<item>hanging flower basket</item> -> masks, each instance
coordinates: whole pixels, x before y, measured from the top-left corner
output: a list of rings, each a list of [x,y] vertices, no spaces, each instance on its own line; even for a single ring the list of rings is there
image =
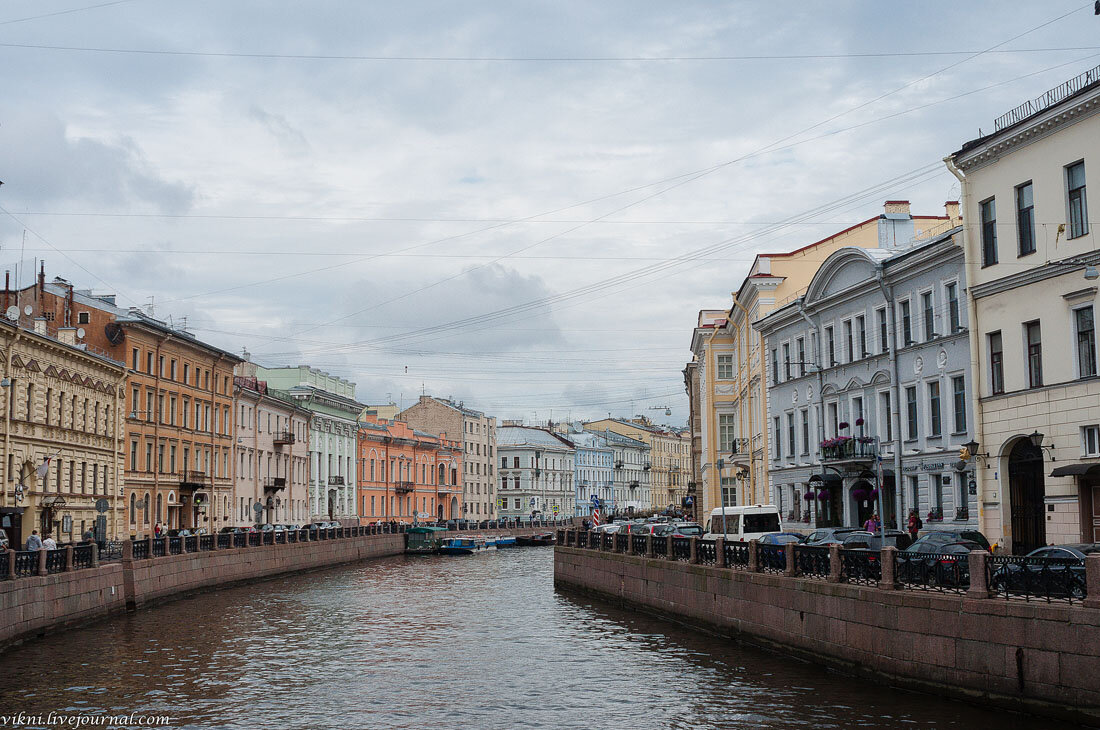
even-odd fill
[[[804,501],[812,501],[816,498],[814,492],[810,491],[806,492],[803,496]]]
[[[879,495],[879,490],[877,489],[872,489],[869,494],[869,498],[872,499],[877,499]]]
[[[855,424],[857,426],[863,426],[865,422],[863,418],[861,417],[856,419]]]
[[[823,489],[817,493],[817,499],[820,501],[827,501],[830,497],[830,491]]]
[[[867,499],[869,495],[868,491],[864,489],[856,489],[852,491],[852,495],[855,500],[861,502]]]
[[[838,428],[841,430],[847,430],[850,426],[849,422],[843,421],[839,423]]]

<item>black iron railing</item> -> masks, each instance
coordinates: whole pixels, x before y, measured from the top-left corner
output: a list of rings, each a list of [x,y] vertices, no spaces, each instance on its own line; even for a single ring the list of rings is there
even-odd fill
[[[235,548],[242,548],[248,546],[249,538],[249,533],[235,533],[232,535],[233,541],[232,546]]]
[[[774,545],[759,543],[757,546],[757,566],[759,572],[780,573],[786,571],[786,548],[782,545]]]
[[[95,545],[88,543],[73,546],[73,569],[80,569],[91,568],[93,565]]]
[[[795,567],[797,574],[807,577],[827,579],[831,572],[829,547],[818,546],[795,545]]]
[[[681,561],[690,561],[690,538],[686,537],[678,537],[674,536],[672,539],[672,556],[667,556],[674,560]]]
[[[969,557],[968,553],[947,553],[943,554],[900,551],[896,555],[895,577],[899,588],[910,590],[935,590],[941,592],[965,593],[970,587]]]
[[[287,541],[287,531],[278,531],[274,533],[274,535],[276,544],[285,544]]]
[[[632,547],[631,552],[636,555],[646,555],[648,551],[648,546],[647,535],[636,534],[638,535],[631,535],[631,539]]]
[[[615,551],[618,552],[625,553],[629,551],[630,545],[630,539],[631,535],[623,533],[619,533],[615,535]]]
[[[274,545],[274,531],[267,531],[262,533],[261,534],[261,544],[266,545]]]
[[[727,542],[724,543],[725,561],[725,567],[733,569],[747,569],[749,565],[749,547],[748,543],[740,542]]]
[[[151,558],[149,542],[145,540],[136,540],[132,542],[132,556],[134,560]]]
[[[66,550],[62,549],[52,550],[47,551],[46,565],[47,573],[50,574],[64,572],[66,567]]]
[[[878,552],[866,550],[852,550],[840,550],[842,580],[852,584],[877,585],[881,579],[881,562]]]
[[[987,560],[987,585],[992,593],[1000,597],[1026,600],[1061,601],[1073,602],[1084,600],[1087,596],[1086,572],[1084,561],[1079,559],[1043,558],[1033,558],[1018,556],[990,556]]]
[[[261,545],[261,541],[262,535],[256,531],[252,533],[248,533],[247,538],[247,545],[250,547],[256,547]]]
[[[102,545],[99,555],[99,563],[117,561],[122,559],[123,541],[107,541],[100,544]]]
[[[710,564],[712,565],[717,563],[717,542],[714,540],[700,540],[696,540],[696,552],[697,562],[703,564]]]
[[[200,548],[200,540],[198,535],[191,535],[184,538],[184,544],[187,552],[197,552]]]
[[[152,541],[152,553],[153,557],[164,557],[167,553],[167,538],[154,538]]]
[[[614,546],[614,534],[602,533],[601,536],[601,549],[607,551],[613,550]]]
[[[214,535],[205,535],[198,536],[198,544],[199,550],[206,551],[214,550],[217,537]],[[190,545],[188,549],[190,550]]]
[[[168,537],[168,553],[174,555],[181,554],[183,547],[181,537]]]
[[[7,554],[0,554],[0,580],[7,580],[10,576],[10,567]]]
[[[668,537],[654,537],[653,545],[654,549],[654,555],[660,557],[667,557],[668,549]]]
[[[38,560],[38,551],[16,551],[16,564],[15,577],[25,577],[35,575],[37,572]]]

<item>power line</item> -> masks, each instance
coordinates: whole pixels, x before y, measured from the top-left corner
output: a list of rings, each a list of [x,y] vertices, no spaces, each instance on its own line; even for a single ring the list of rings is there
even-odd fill
[[[24,22],[70,14],[133,2],[138,0],[113,0],[113,1],[75,8],[30,16],[23,17],[0,21],[0,25],[7,25]]]

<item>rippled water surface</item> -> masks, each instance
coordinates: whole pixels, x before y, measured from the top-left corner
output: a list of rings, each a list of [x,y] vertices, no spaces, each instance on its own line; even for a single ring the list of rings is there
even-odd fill
[[[31,642],[1,656],[0,714],[62,712],[167,714],[179,728],[874,728],[945,728],[1025,730],[1054,727],[1049,722],[1007,713],[993,712],[931,696],[890,690],[777,655],[688,631],[663,621],[553,591],[551,549],[529,548],[458,557],[399,557],[304,574],[192,597]]]

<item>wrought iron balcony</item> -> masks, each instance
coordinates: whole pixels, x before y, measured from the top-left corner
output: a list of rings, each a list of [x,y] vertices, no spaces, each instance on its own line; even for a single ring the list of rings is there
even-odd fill
[[[186,470],[181,472],[180,477],[180,483],[181,487],[190,487],[192,488],[205,486],[207,482],[207,476],[204,471]]]
[[[264,491],[277,491],[286,488],[286,477],[274,477],[272,478],[267,478],[264,483]]]
[[[639,487],[639,481],[635,480],[629,483],[629,487],[630,489],[634,489]]]
[[[872,462],[876,460],[878,453],[875,441],[869,437],[839,437],[834,439],[829,439],[821,443],[820,455],[822,463],[837,462]]]
[[[395,492],[400,493],[406,493],[411,492],[415,490],[415,486],[414,482],[410,481],[397,481],[395,484]]]
[[[275,446],[290,445],[294,444],[296,441],[295,433],[288,431],[283,431],[274,433],[273,441]]]
[[[345,478],[341,475],[336,475],[334,476],[328,476],[327,482],[329,486],[345,486]]]

